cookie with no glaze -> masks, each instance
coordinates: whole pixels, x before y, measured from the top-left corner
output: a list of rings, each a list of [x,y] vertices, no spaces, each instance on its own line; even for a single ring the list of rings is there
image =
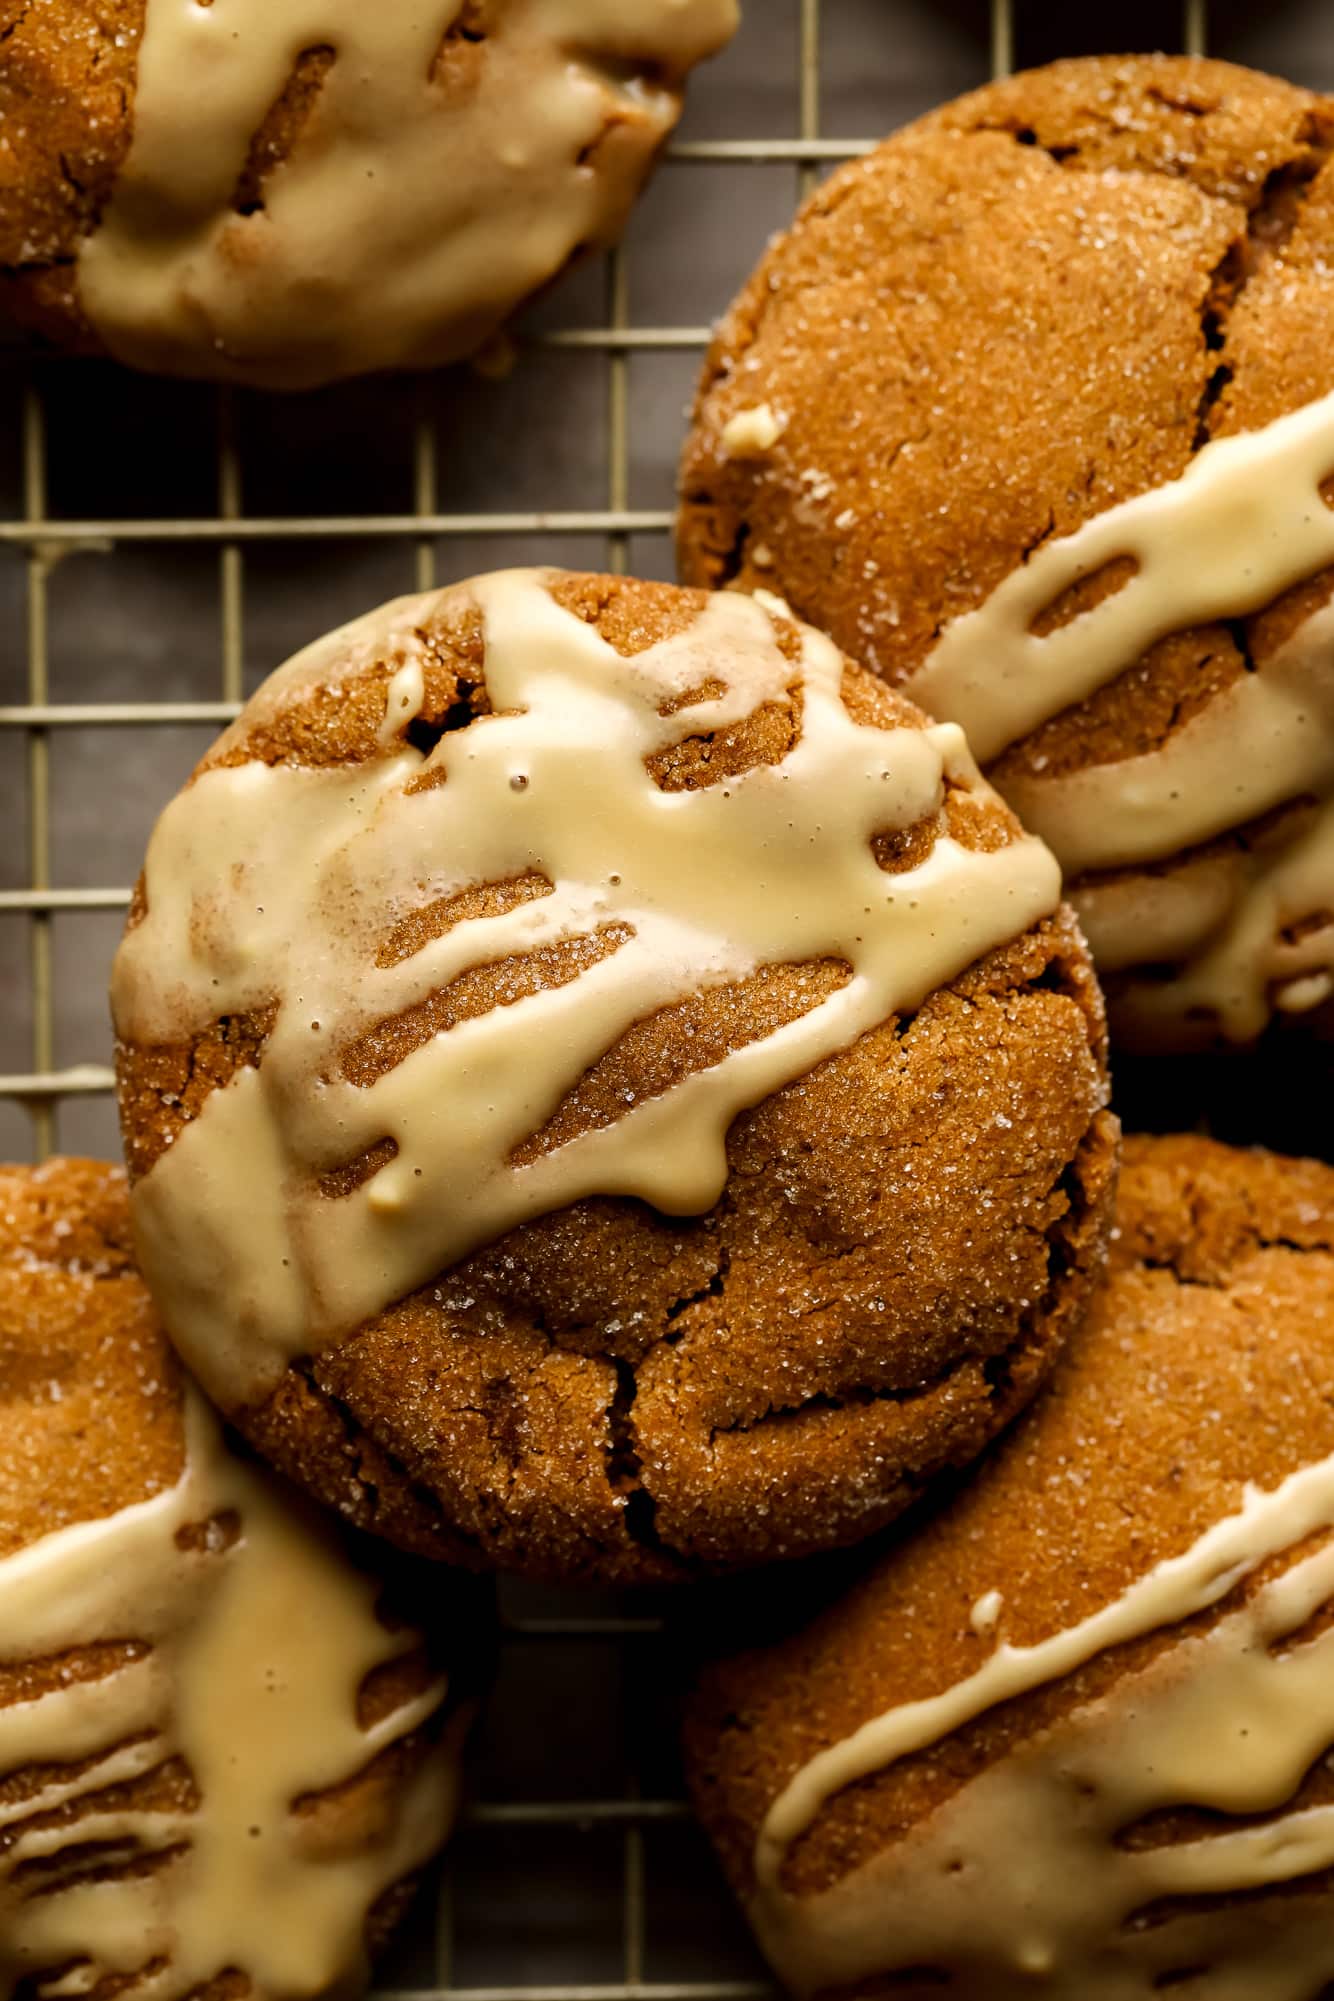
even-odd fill
[[[980,779],[953,726],[939,728],[775,604],[611,578],[520,571],[399,602],[316,644],[263,687],[158,823],[114,976],[120,1098],[142,1257],[174,1340],[224,1410],[271,1461],[360,1525],[429,1556],[568,1579],[673,1580],[853,1542],[895,1516],[942,1469],[968,1461],[1029,1397],[1084,1308],[1100,1262],[1115,1161],[1097,985],[1050,859]]]
[[[1334,104],[1284,83],[1215,61],[1097,57],[1014,76],[946,106],[825,181],[766,255],[720,327],[707,359],[681,471],[680,564],[687,583],[771,589],[931,713],[960,720],[996,787],[1057,852],[1104,981],[1115,1042],[1154,1050],[1252,1043],[1275,1017],[1327,1028],[1334,982],[1334,334]]]

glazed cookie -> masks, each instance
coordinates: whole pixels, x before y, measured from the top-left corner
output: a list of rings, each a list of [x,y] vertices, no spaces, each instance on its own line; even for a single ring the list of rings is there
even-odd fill
[[[405,1624],[382,1577],[367,1574],[308,1505],[230,1449],[202,1398],[183,1382],[133,1264],[124,1172],[96,1162],[57,1160],[36,1169],[0,1168],[0,1996],[227,2000],[356,1994],[368,1960],[405,1906],[415,1874],[444,1839],[453,1815],[460,1733],[467,1713],[444,1673],[445,1654],[463,1655],[458,1636]]]
[[[1106,2001],[1170,1990],[1208,2001],[1290,2001],[1326,1993],[1334,1974],[1334,1773],[1334,1169],[1175,1137],[1127,1140],[1110,1276],[1042,1397],[947,1506],[878,1559],[853,1590],[803,1630],[708,1670],[686,1733],[694,1798],[779,1975],[800,1995],[977,2001]]]
[[[854,1541],[898,1512],[940,1468],[969,1459],[1027,1398],[1081,1312],[1098,1264],[1114,1158],[1097,988],[1050,859],[977,776],[955,725],[936,726],[772,602],[557,572],[515,572],[388,606],[298,656],[260,691],[159,822],[113,978],[121,1105],[142,1255],[174,1340],[223,1408],[267,1456],[361,1524],[424,1554],[569,1578],[672,1579]]]
[[[689,583],[771,588],[931,713],[961,722],[993,783],[1057,853],[1106,986],[1114,1041],[1156,1049],[1255,1041],[1273,1016],[1334,1014],[1334,531],[1334,161],[1334,103],[1220,62],[1152,57],[1070,61],[991,85],[926,119],[826,181],[764,258],[711,345],[683,464],[679,560]]]
[[[578,252],[614,241],[659,149],[679,117],[687,70],[725,44],[736,26],[736,0],[440,0],[417,9],[347,0],[232,0],[218,8],[163,0],[0,0],[0,300],[16,318],[62,344],[109,353],[141,369],[298,389],[373,369],[435,365],[467,356]]]

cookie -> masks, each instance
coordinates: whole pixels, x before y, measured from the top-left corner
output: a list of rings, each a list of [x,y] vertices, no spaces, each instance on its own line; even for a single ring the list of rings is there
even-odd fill
[[[682,466],[679,550],[685,582],[769,588],[933,714],[960,721],[995,786],[1058,854],[1107,991],[1114,1044],[1154,1051],[1253,1043],[1276,1017],[1334,1030],[1334,484],[1334,102],[1235,67],[1192,58],[1077,59],[993,84],[930,116],[825,181],[762,260],[711,344]]]
[[[453,1814],[463,1707],[446,1671],[446,1653],[466,1654],[446,1625],[437,1578],[429,1628],[404,1617],[405,1565],[394,1590],[364,1568],[310,1507],[230,1446],[199,1392],[184,1382],[133,1262],[124,1172],[94,1161],[54,1160],[37,1169],[0,1168],[0,1995],[201,1996],[214,2000],[358,1992],[368,1959],[405,1907],[415,1875],[443,1840]]]
[[[736,0],[636,0],[612,7],[551,0],[459,0],[418,10],[318,0],[299,9],[241,0],[215,10],[163,0],[35,0],[0,10],[0,306],[61,345],[108,353],[139,368],[279,388],[302,388],[370,370],[435,365],[468,356],[578,252],[612,243],[680,111],[687,70],[725,44],[736,26]]]
[[[1191,1138],[1127,1139],[1109,1278],[1042,1396],[950,1502],[881,1554],[852,1589],[802,1630],[709,1668],[693,1702],[687,1746],[695,1801],[778,1972],[797,1994],[988,1997],[1092,2001],[1178,1989],[1204,2001],[1324,1992],[1334,1973],[1331,1937],[1334,1539],[1334,1168]]]
[[[890,1519],[942,1468],[969,1459],[1028,1397],[1081,1312],[1099,1262],[1115,1156],[1097,988],[1050,859],[978,777],[955,726],[936,726],[771,602],[563,572],[513,572],[396,603],[321,641],[266,683],[159,822],[113,977],[121,1108],[142,1257],[174,1341],[220,1405],[267,1457],[361,1525],[424,1555],[575,1580],[666,1581],[852,1542]]]

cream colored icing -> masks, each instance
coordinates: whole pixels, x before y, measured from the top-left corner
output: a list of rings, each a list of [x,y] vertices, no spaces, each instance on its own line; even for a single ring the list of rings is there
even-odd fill
[[[1334,993],[1334,973],[1323,970],[1286,981],[1275,990],[1274,1004],[1282,1012],[1304,1013],[1323,1005]]]
[[[1063,710],[1095,693],[1167,635],[1197,624],[1252,614],[1334,563],[1334,511],[1321,499],[1320,486],[1334,474],[1334,401],[1331,395],[1252,432],[1217,440],[1203,448],[1180,479],[1099,514],[1075,532],[1043,546],[975,611],[952,621],[906,687],[930,711],[961,722],[984,763]],[[1166,861],[1300,798],[1328,799],[1334,790],[1334,606],[1325,605],[1253,671],[1232,682],[1154,751],[1055,777],[1030,769],[1006,779],[1002,789],[1025,823],[1051,844],[1070,878]],[[1283,941],[1262,928],[1281,908],[1284,923],[1300,922],[1332,906],[1334,868],[1320,869],[1310,848],[1292,867],[1207,866],[1192,856],[1164,890],[1161,876],[1074,886],[1105,968],[1152,963],[1168,904],[1196,949],[1179,944],[1166,955],[1184,968],[1179,982],[1138,981],[1117,997],[1123,1027],[1144,1042],[1173,1042],[1186,1009],[1236,1040],[1258,1035],[1275,1003],[1269,967],[1284,958]],[[1071,586],[1126,558],[1137,566],[1124,584],[1091,610],[1041,636],[1032,626]],[[1334,924],[1304,941],[1299,984],[1285,988],[1291,1009],[1318,1004],[1321,973],[1334,973]],[[1098,914],[1115,906],[1115,959],[1100,940]],[[1313,901],[1293,907],[1296,886]]]
[[[1172,1044],[1183,1021],[1216,1022],[1230,1041],[1245,1042],[1259,1035],[1273,1009],[1300,1014],[1324,1005],[1334,988],[1334,798],[1328,798],[1288,844],[1267,844],[1237,858],[1235,868],[1243,886],[1231,894],[1215,929],[1200,923],[1201,937],[1180,971],[1168,979],[1136,979],[1116,999],[1133,1017],[1136,1038],[1146,1046]],[[1161,908],[1130,885],[1094,881],[1071,893],[1096,956],[1102,952],[1104,965],[1176,962],[1183,950],[1181,931],[1175,943],[1144,922],[1145,905],[1160,922],[1173,908],[1173,888],[1169,886]],[[1181,913],[1186,925],[1211,909],[1214,899],[1207,881],[1192,886]]]
[[[100,226],[85,243],[77,267],[82,308],[113,355],[141,367],[293,388],[372,368],[433,365],[470,353],[519,302],[552,277],[578,248],[614,239],[656,150],[677,119],[685,70],[723,45],[737,26],[736,0],[501,0],[482,11],[486,40],[455,45],[462,73],[450,81],[436,67],[446,32],[465,12],[461,0],[282,0],[148,0],[134,99],[132,144]],[[238,214],[235,198],[252,142],[305,50],[331,49],[335,58],[288,159],[267,176],[259,212]]]
[[[736,411],[720,432],[720,447],[726,456],[742,458],[765,455],[778,440],[785,427],[785,422],[767,402]]]
[[[1006,780],[1006,795],[1027,826],[1056,847],[1070,876],[1162,859],[1199,844],[1302,796],[1326,797],[1334,790],[1334,603],[1306,621],[1260,670],[1234,680],[1150,753],[1052,778],[1025,774]]]
[[[964,719],[976,755],[985,762],[1056,714],[1090,695],[1165,636],[1188,627],[1250,613],[1334,562],[1334,512],[1321,500],[1320,485],[1334,474],[1334,401],[1332,394],[1254,431],[1214,440],[1198,453],[1180,478],[1098,514],[1071,534],[1048,542],[1000,584],[983,606],[949,623],[907,689],[930,712]],[[1128,582],[1092,610],[1040,637],[1031,627],[1074,584],[1127,557],[1138,565]]]
[[[1334,1459],[1302,1469],[1273,1491],[1248,1490],[1242,1508],[1079,1625],[1028,1648],[1001,1641],[967,1681],[874,1719],[799,1771],[770,1808],[757,1844],[753,1920],[774,1967],[799,1996],[902,1971],[895,1993],[933,1993],[941,1971],[992,2001],[1135,2001],[1180,1977],[1183,1992],[1217,2001],[1310,2001],[1334,1975],[1328,1892],[1291,1896],[1289,1887],[1334,1864],[1334,1808],[1292,1804],[1303,1779],[1334,1742],[1334,1629],[1303,1640],[1299,1632],[1334,1596],[1334,1547],[1327,1540],[1198,1637],[1177,1640],[1151,1663],[967,1781],[922,1823],[825,1891],[797,1898],[782,1886],[784,1859],[827,1800],[844,1787],[940,1741],[999,1704],[1059,1680],[1109,1648],[1171,1627],[1219,1602],[1264,1563],[1334,1529]],[[1118,1839],[1153,1811],[1184,1806],[1233,1819],[1176,1846]],[[1266,1888],[1286,1893],[1277,1905],[1153,1911],[1169,1899],[1221,1897]]]
[[[185,1467],[176,1486],[110,1517],[60,1531],[0,1561],[0,1650],[8,1662],[38,1661],[99,1642],[134,1640],[152,1650],[98,1680],[77,1682],[0,1710],[0,1776],[49,1763],[54,1769],[36,1794],[0,1801],[0,1996],[30,1981],[34,1995],[82,1993],[109,1975],[135,1975],[135,2001],[183,1995],[229,1968],[242,1968],[265,2001],[356,1994],[365,1982],[365,1917],[380,1893],[421,1866],[443,1839],[454,1811],[457,1745],[440,1740],[393,1789],[391,1806],[366,1835],[332,1840],[292,1810],[297,1800],[339,1786],[440,1710],[443,1682],[366,1729],[357,1722],[357,1694],[366,1676],[413,1645],[411,1634],[390,1634],[375,1616],[377,1584],[347,1564],[328,1529],[228,1451],[202,1397],[187,1394]],[[91,1841],[124,1862],[182,1846],[184,1852],[152,1874],[70,1882],[43,1895],[25,1893],[24,1866]],[[176,1759],[187,1763],[201,1798],[196,1812],[106,1804],[106,1790]],[[235,1514],[240,1524],[235,1541],[216,1529],[199,1548],[181,1547],[179,1533]],[[75,1820],[39,1823],[65,1804],[85,1806]]]
[[[994,1588],[980,1595],[970,1609],[969,1621],[974,1631],[981,1635],[994,1631],[998,1625],[1004,1604],[1003,1594]]]
[[[841,701],[842,656],[805,627],[796,665],[783,657],[768,610],[750,598],[718,593],[688,628],[627,660],[549,594],[542,572],[483,577],[469,587],[483,620],[491,716],[444,736],[427,757],[404,743],[360,766],[313,770],[251,762],[204,773],[165,811],[146,861],[147,916],[123,941],[112,979],[118,1033],[140,1045],[189,1037],[223,1015],[280,1002],[262,1062],[214,1092],[133,1194],[139,1253],[172,1332],[199,1373],[224,1401],[251,1396],[296,1354],[318,1348],[521,1221],[595,1193],[634,1195],[672,1214],[705,1212],[722,1192],[732,1119],[1050,913],[1060,894],[1054,859],[1031,837],[984,855],[942,836],[918,867],[889,875],[874,861],[872,836],[935,813],[946,782],[982,786],[955,725],[885,730],[855,724]],[[514,1164],[515,1149],[541,1130],[580,1079],[632,1025],[709,985],[740,981],[765,964],[842,960],[848,981],[809,1012],[579,1137]],[[478,967],[613,926],[624,934],[615,950],[579,975],[439,1034],[367,1085],[347,1082],[337,1060],[349,1043]],[[801,734],[781,762],[699,790],[663,791],[645,767],[654,752],[734,722],[800,688]],[[497,916],[461,922],[395,965],[377,964],[379,942],[405,915],[464,889],[539,873],[553,889]],[[410,658],[437,600],[389,605],[379,617],[381,658]],[[391,1137],[398,1153],[350,1195],[321,1194],[318,1177]],[[327,645],[284,669],[280,691],[333,670]],[[421,681],[400,665],[390,686],[389,711]],[[354,659],[374,651],[373,626],[363,621],[349,635]]]

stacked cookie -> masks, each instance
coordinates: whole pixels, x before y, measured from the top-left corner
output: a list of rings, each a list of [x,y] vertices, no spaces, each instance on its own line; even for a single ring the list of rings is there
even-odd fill
[[[1334,1169],[1191,1138],[1130,1138],[1123,1166],[1118,1224],[1107,1280],[1044,1394],[951,1502],[875,1560],[848,1595],[769,1648],[742,1650],[707,1673],[693,1702],[687,1746],[696,1802],[776,1970],[796,1994],[1127,1997],[1174,1990],[1213,1997],[1317,1996],[1330,1981],[1330,1606],[1334,1591]]]
[[[1123,1045],[1180,1048],[1256,1039],[1273,1016],[1325,1017],[1334,987],[1334,928],[1328,922],[1334,764],[1327,569],[1334,559],[1334,306],[1325,266],[1334,220],[1334,107],[1290,86],[1219,64],[1145,59],[1068,63],[989,87],[930,117],[828,180],[766,256],[714,339],[682,468],[681,567],[690,581],[769,587],[934,714],[961,722],[999,790],[1057,853],[1107,987],[1114,1031]]]
[[[1117,1078],[1152,1051],[1151,1088],[1227,1130],[1244,1095],[1254,1136],[1300,1128],[1328,1159],[1334,981],[1334,290],[1334,106],[1218,63],[1148,60],[1074,62],[992,86],[933,116],[828,181],[770,250],[713,342],[682,470],[681,567],[694,580],[776,590],[930,711],[960,721],[997,790],[1058,855],[1107,992]],[[955,1495],[881,1548],[852,1590],[764,1648],[744,1644],[703,1675],[686,1733],[694,1798],[776,1971],[797,1994],[1012,1997],[1315,1997],[1331,1987],[1328,1650],[1334,1445],[1326,1414],[1334,1347],[1334,1170],[1194,1137],[1129,1140],[1107,1278],[1042,1396]]]
[[[778,1641],[707,1669],[687,1726],[696,1802],[777,1972],[799,1994],[1316,1996],[1334,1977],[1328,1930],[1328,1607],[1334,1600],[1334,1169],[1192,1138],[1132,1139],[1119,1202],[1100,969],[1111,997],[1112,1051],[1283,1053],[1327,1112],[1334,959],[1334,488],[1334,109],[1222,65],[1152,60],[1064,65],[953,105],[824,185],[746,288],[711,350],[683,466],[682,587],[544,570],[499,573],[389,605],[317,642],[270,676],[160,817],[111,981],[137,1274],[116,1172],[74,1162],[11,1176],[6,1204],[16,1477],[0,1551],[0,1975],[4,1992],[312,1994],[346,1985],[446,1826],[467,1674],[442,1678],[432,1602],[466,1625],[461,1571],[672,1587],[869,1543],[859,1582]],[[192,370],[200,331],[245,379],[291,381],[445,351],[440,298],[386,315],[372,351],[336,312],[309,343],[287,300],[305,124],[329,121],[309,175],[331,172],[346,109],[305,57],[274,113],[272,189],[218,221],[210,188],[145,256],[161,53],[144,33],[130,168],[57,303],[130,358]],[[271,198],[275,265],[233,290],[214,267]],[[707,6],[641,10],[675,35],[668,85],[718,29]],[[409,1625],[382,1614],[364,1564],[402,1554]],[[237,91],[249,108],[265,45],[256,28]]]

